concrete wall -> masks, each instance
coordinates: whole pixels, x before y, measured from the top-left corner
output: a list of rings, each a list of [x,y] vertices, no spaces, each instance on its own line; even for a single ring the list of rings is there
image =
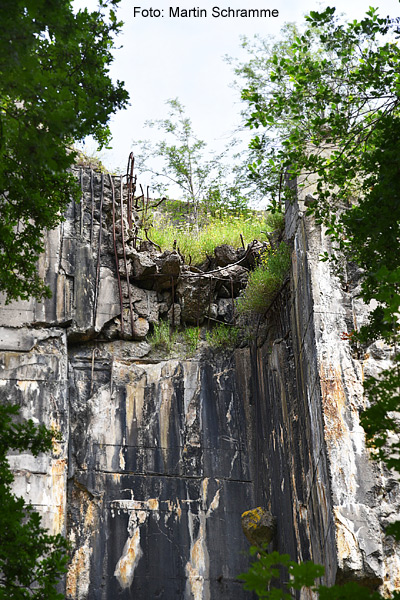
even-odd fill
[[[70,207],[65,224],[50,234],[40,268],[53,290],[53,298],[43,304],[34,301],[0,306],[0,399],[21,403],[24,414],[61,429],[64,438],[50,457],[11,456],[10,461],[17,474],[16,489],[42,511],[51,530],[65,532],[72,545],[70,570],[66,579],[66,597],[70,600],[146,600],[150,599],[223,600],[252,598],[235,579],[248,566],[247,542],[241,530],[240,513],[259,505],[269,508],[277,518],[277,536],[271,546],[300,560],[313,560],[326,566],[326,583],[358,579],[372,587],[395,588],[399,579],[399,553],[391,540],[383,536],[385,525],[396,517],[399,502],[398,483],[369,461],[358,416],[363,407],[362,384],[363,373],[375,373],[388,359],[387,349],[377,344],[359,355],[343,338],[367,313],[357,298],[357,279],[347,268],[344,281],[332,272],[330,264],[318,261],[318,255],[330,245],[320,229],[305,217],[302,199],[287,210],[287,236],[293,247],[291,274],[248,347],[220,355],[204,347],[194,358],[155,356],[146,340],[118,339],[120,308],[111,234],[110,184],[103,180],[105,192],[102,226],[102,246],[98,252],[101,177],[83,172],[83,205]],[[163,295],[136,284],[135,319],[158,320]]]

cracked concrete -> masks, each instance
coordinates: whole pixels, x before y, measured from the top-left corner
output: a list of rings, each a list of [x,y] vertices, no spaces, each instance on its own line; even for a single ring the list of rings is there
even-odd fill
[[[291,277],[269,311],[254,344],[231,353],[214,353],[209,349],[191,359],[154,357],[146,340],[120,339],[116,325],[120,309],[109,231],[109,199],[104,201],[103,247],[98,249],[98,205],[91,225],[90,180],[98,192],[100,177],[84,173],[84,206],[70,206],[66,222],[49,235],[41,268],[52,288],[53,298],[42,303],[32,301],[0,306],[0,398],[21,404],[23,416],[56,428],[64,435],[51,456],[10,455],[10,462],[16,474],[15,490],[41,510],[46,526],[67,536],[71,544],[71,562],[65,584],[67,600],[146,600],[153,598],[164,600],[251,600],[235,577],[248,566],[248,544],[241,530],[241,512],[263,505],[277,518],[277,533],[273,548],[300,560],[311,559],[326,566],[325,582],[357,580],[386,591],[400,586],[400,553],[391,540],[384,537],[385,526],[394,519],[400,508],[398,482],[370,462],[358,416],[363,407],[362,378],[388,365],[389,350],[377,342],[361,357],[354,356],[342,333],[365,318],[367,309],[356,299],[356,289],[345,290],[327,263],[320,263],[317,255],[330,245],[322,230],[304,217],[301,199],[287,211],[287,235],[293,245]],[[166,316],[173,297],[132,285],[132,300],[138,319],[154,324],[161,315],[155,300],[162,297]],[[100,254],[99,280],[96,285],[96,260]]]

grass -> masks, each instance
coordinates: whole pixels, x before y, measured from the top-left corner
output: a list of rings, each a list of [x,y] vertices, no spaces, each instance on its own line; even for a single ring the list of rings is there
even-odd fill
[[[273,231],[278,230],[282,232],[285,226],[285,217],[284,213],[280,212],[267,212],[266,219],[266,224],[269,231]]]
[[[237,248],[242,246],[240,235],[242,235],[246,245],[255,239],[265,239],[264,230],[273,231],[266,222],[264,215],[259,213],[235,215],[227,211],[220,217],[209,216],[206,223],[197,231],[192,224],[184,223],[173,226],[167,217],[162,217],[155,226],[151,227],[148,233],[151,240],[158,244],[164,250],[173,248],[175,240],[177,246],[187,262],[192,258],[192,264],[198,264],[205,260],[207,255],[212,255],[215,247],[225,243]]]
[[[155,324],[152,333],[148,336],[148,341],[154,349],[162,350],[170,354],[175,349],[180,346],[183,351],[189,356],[194,354],[198,347],[200,336],[200,327],[186,327],[180,331],[173,330],[169,322],[165,321],[161,321],[157,324]],[[182,349],[182,344],[184,345]]]
[[[197,349],[200,337],[200,327],[186,327],[182,332],[184,339],[188,349],[189,354],[193,354]]]
[[[290,263],[290,248],[285,242],[281,242],[277,250],[272,251],[263,255],[260,260],[260,264],[250,273],[247,285],[243,293],[239,298],[237,302],[237,309],[239,313],[247,313],[251,312],[256,313],[263,314],[269,306],[283,283],[289,269]]]
[[[209,331],[206,332],[206,339],[209,345],[214,348],[224,349],[231,348],[235,347],[238,341],[239,333],[239,328],[222,324],[219,324]]]
[[[149,336],[148,340],[152,347],[159,349],[163,349],[170,353],[175,343],[177,336],[176,332],[172,330],[169,323],[165,321],[160,321],[160,323],[154,325],[153,333]]]

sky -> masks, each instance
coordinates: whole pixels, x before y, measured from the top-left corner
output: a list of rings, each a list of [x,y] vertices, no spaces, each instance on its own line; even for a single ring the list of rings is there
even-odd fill
[[[277,36],[285,22],[304,23],[304,15],[311,10],[319,10],[328,6],[335,6],[338,13],[345,13],[348,19],[361,18],[371,5],[378,8],[381,16],[400,17],[400,0],[328,0],[321,2],[314,0],[198,0],[197,4],[190,0],[120,0],[117,17],[125,23],[116,40],[115,58],[110,70],[112,78],[124,81],[130,96],[130,106],[112,117],[110,125],[113,136],[112,149],[96,153],[96,145],[88,139],[82,147],[88,155],[97,154],[109,169],[124,171],[133,141],[143,139],[157,139],[159,132],[145,127],[146,120],[162,119],[167,116],[166,100],[173,98],[179,98],[192,122],[194,131],[200,139],[206,141],[209,148],[218,152],[228,144],[234,131],[240,123],[241,104],[238,91],[232,89],[233,67],[224,61],[224,55],[246,61],[246,52],[241,48],[240,39],[242,35],[251,37],[255,34]],[[212,16],[214,7],[221,9],[268,9],[278,16],[264,17],[234,17]],[[203,16],[169,16],[169,8],[184,10],[197,9]],[[94,11],[97,6],[96,0],[73,0],[74,10],[85,7]],[[145,16],[151,9],[163,16]]]

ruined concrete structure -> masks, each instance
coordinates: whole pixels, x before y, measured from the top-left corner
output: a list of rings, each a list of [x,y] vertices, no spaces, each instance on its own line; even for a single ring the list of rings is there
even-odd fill
[[[276,517],[276,536],[270,546],[299,560],[311,559],[326,566],[325,582],[355,580],[388,590],[399,585],[400,553],[391,539],[384,536],[384,528],[399,515],[398,483],[369,460],[358,416],[364,407],[362,377],[385,365],[387,349],[378,343],[362,353],[342,338],[365,318],[366,310],[357,298],[357,278],[348,271],[348,281],[341,281],[318,255],[330,245],[320,228],[305,216],[302,200],[287,208],[285,236],[293,248],[291,274],[249,345],[219,354],[204,346],[194,357],[155,357],[145,337],[151,326],[161,318],[192,323],[211,315],[229,321],[230,286],[208,277],[199,298],[195,270],[187,271],[176,252],[172,258],[138,251],[126,240],[128,251],[125,264],[121,247],[117,247],[121,286],[120,297],[117,273],[112,232],[112,191],[109,179],[83,171],[83,203],[70,206],[65,223],[48,234],[40,269],[53,291],[52,300],[15,303],[0,306],[0,395],[23,406],[23,415],[59,429],[64,437],[50,457],[11,456],[10,461],[16,473],[15,490],[37,506],[52,531],[65,533],[72,545],[71,562],[65,583],[67,600],[243,600],[251,598],[235,577],[248,566],[248,543],[240,528],[242,512],[263,505]],[[224,276],[240,289],[245,273],[229,274]]]

